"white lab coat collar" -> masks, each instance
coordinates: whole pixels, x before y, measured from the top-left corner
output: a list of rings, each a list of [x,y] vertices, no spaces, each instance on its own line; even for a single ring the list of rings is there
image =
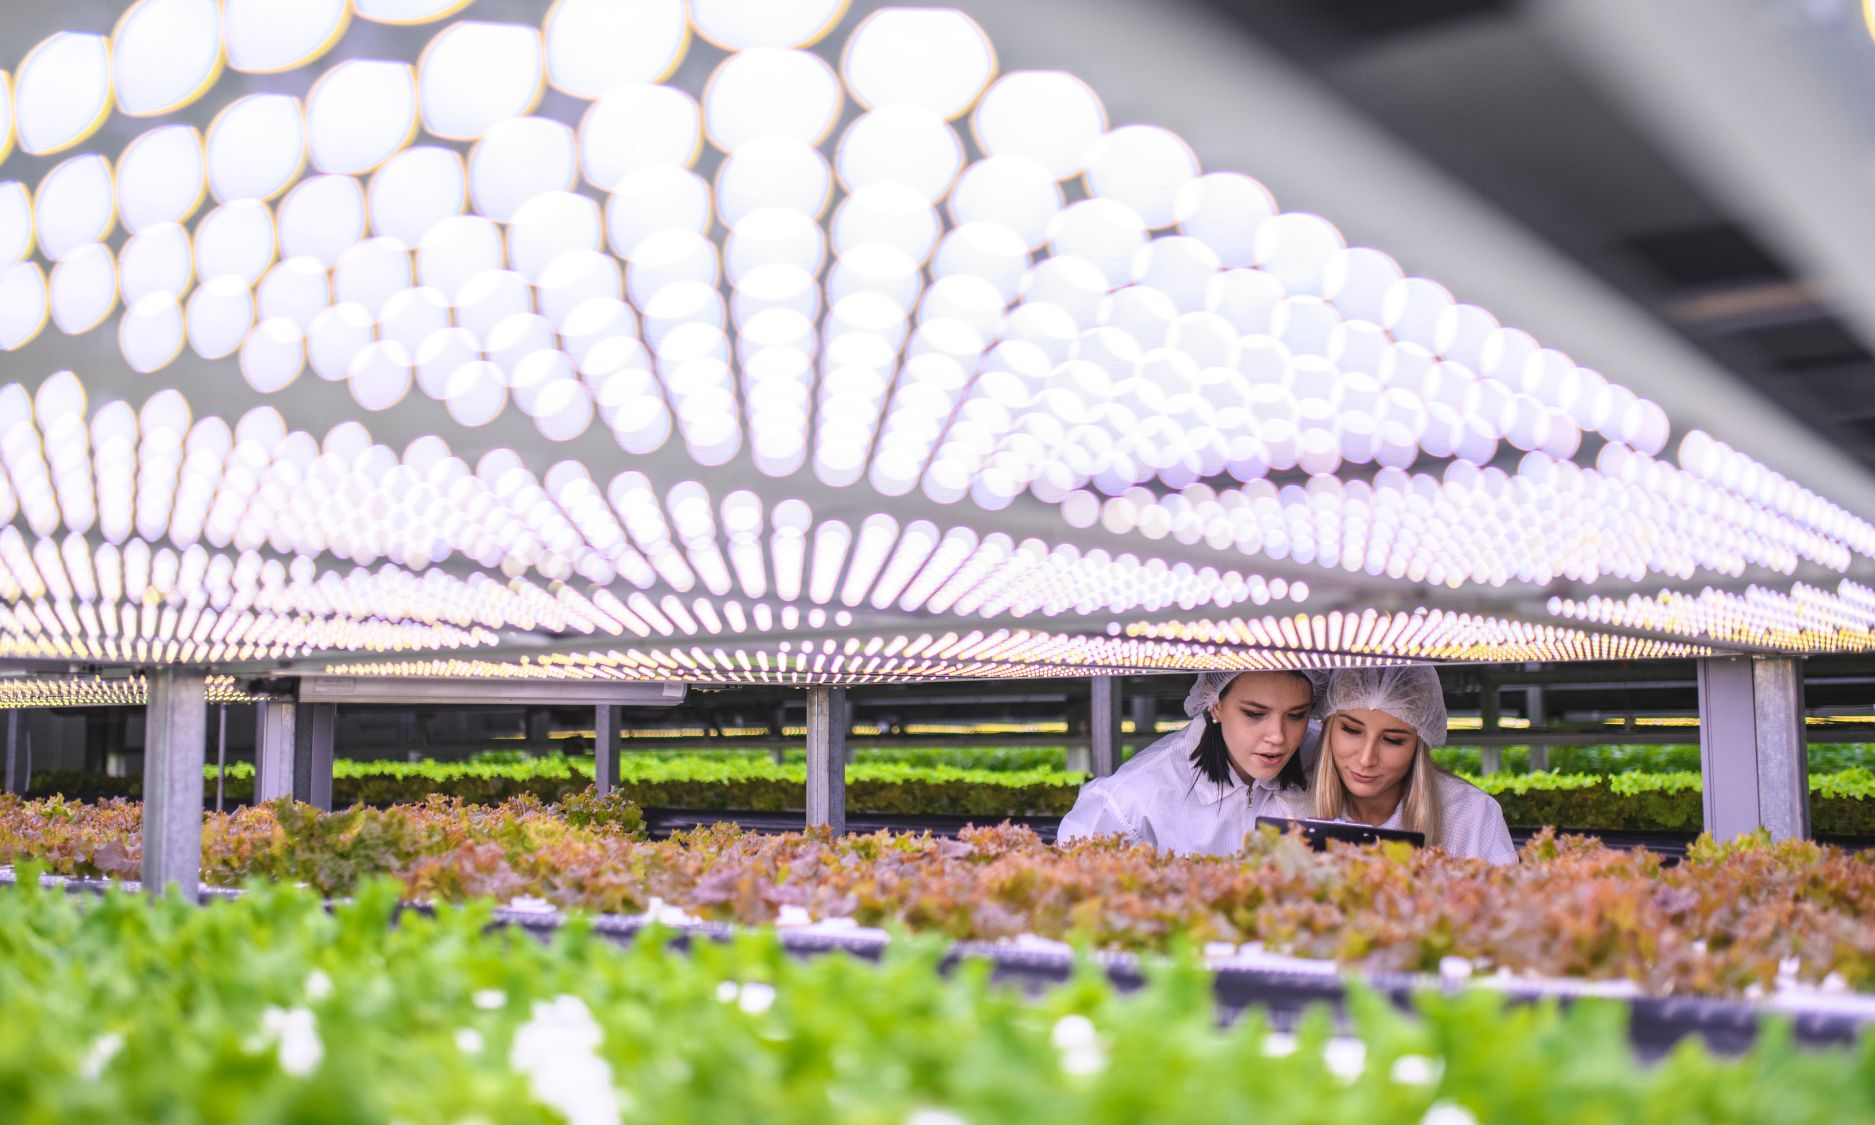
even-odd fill
[[[1118,835],[1171,852],[1186,854],[1236,854],[1257,817],[1283,808],[1277,796],[1285,792],[1271,782],[1257,781],[1247,786],[1233,774],[1224,782],[1211,782],[1190,760],[1200,732],[1196,723],[1162,738],[1132,758],[1113,775],[1093,780],[1084,785],[1073,809],[1061,822],[1058,839],[1064,842],[1095,836]]]

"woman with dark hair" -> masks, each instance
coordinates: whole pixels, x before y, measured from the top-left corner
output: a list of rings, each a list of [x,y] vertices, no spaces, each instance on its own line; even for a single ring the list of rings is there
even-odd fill
[[[1202,673],[1188,694],[1184,711],[1193,721],[1141,751],[1112,775],[1087,782],[1059,829],[1058,843],[1111,834],[1179,854],[1235,854],[1260,814],[1283,815],[1276,798],[1285,791],[1301,796],[1307,774],[1298,753],[1308,729],[1316,681],[1301,671]]]
[[[1271,815],[1307,816],[1423,833],[1427,844],[1454,854],[1507,865],[1518,861],[1502,810],[1495,798],[1434,764],[1429,750],[1444,743],[1448,724],[1443,692],[1437,672],[1427,665],[1338,670],[1330,676],[1321,700],[1322,748],[1307,795],[1285,794],[1290,812],[1273,811]]]

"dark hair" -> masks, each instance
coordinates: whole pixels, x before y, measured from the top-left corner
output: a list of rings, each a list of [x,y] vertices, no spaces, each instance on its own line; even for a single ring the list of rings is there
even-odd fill
[[[1203,731],[1189,759],[1202,775],[1213,783],[1223,785],[1231,783],[1234,775],[1221,724],[1206,709],[1194,720],[1203,723]],[[1300,746],[1285,764],[1275,780],[1280,788],[1307,789],[1307,778],[1301,762]],[[1314,684],[1308,677],[1296,672],[1292,673],[1310,684],[1312,699]]]

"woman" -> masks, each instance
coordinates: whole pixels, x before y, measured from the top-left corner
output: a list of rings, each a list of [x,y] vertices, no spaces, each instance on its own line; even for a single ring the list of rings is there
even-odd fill
[[[1324,750],[1318,756],[1311,793],[1284,801],[1298,815],[1425,833],[1427,845],[1443,847],[1451,855],[1481,858],[1497,865],[1518,861],[1501,808],[1492,796],[1434,764],[1429,749],[1444,743],[1448,719],[1438,673],[1425,665],[1340,670],[1331,674],[1321,702]]]
[[[1193,721],[1138,753],[1113,775],[1087,782],[1059,829],[1058,843],[1113,834],[1179,854],[1236,854],[1258,816],[1272,812],[1277,795],[1286,790],[1301,794],[1307,773],[1296,755],[1308,730],[1315,683],[1302,672],[1201,673],[1187,697],[1184,710]]]

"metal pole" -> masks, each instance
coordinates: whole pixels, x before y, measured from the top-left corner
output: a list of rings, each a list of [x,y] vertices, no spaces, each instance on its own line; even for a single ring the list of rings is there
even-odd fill
[[[1119,766],[1121,735],[1121,692],[1120,678],[1116,676],[1097,676],[1092,679],[1090,710],[1090,772],[1096,777],[1111,775]]]
[[[203,814],[203,777],[206,735],[205,673],[198,669],[164,669],[148,671],[145,731],[142,879],[146,891],[155,897],[173,885],[193,901],[200,881]]]
[[[16,707],[6,710],[5,731],[5,765],[3,783],[4,792],[23,796],[29,787],[28,764],[20,733],[20,712]]]
[[[1803,657],[1753,657],[1752,665],[1757,714],[1758,785],[1762,823],[1779,839],[1808,839],[1812,834],[1809,801],[1808,744],[1803,701]]]
[[[293,777],[293,799],[329,811],[332,807],[332,790],[336,704],[299,704],[300,712],[296,717],[294,734]]]
[[[216,796],[215,809],[218,814],[224,812],[224,794],[225,772],[227,767],[226,756],[227,734],[227,704],[218,705],[218,768],[216,782]]]
[[[856,747],[848,740],[847,736],[851,731],[854,724],[855,708],[852,700],[846,699],[838,713],[841,717],[840,725],[844,760],[849,764],[856,760]]]
[[[1706,831],[1723,840],[1767,827],[1774,838],[1807,838],[1810,834],[1807,747],[1803,722],[1801,657],[1742,657],[1704,658],[1698,661],[1702,782]]]
[[[1500,726],[1500,686],[1495,680],[1487,680],[1480,686],[1481,700],[1481,732],[1486,733],[1496,733]],[[1481,773],[1492,774],[1502,769],[1502,747],[1495,745],[1487,745],[1481,748]]]
[[[1526,716],[1532,736],[1538,735],[1547,725],[1547,717],[1543,687],[1528,684],[1525,688],[1526,696]],[[1533,742],[1529,749],[1529,769],[1533,772],[1549,770],[1549,749],[1547,743]]]
[[[619,737],[618,708],[610,705],[600,705],[595,707],[595,763],[594,784],[595,792],[602,796],[611,792],[617,786],[619,766]]]
[[[847,715],[846,690],[840,687],[816,686],[808,689],[806,702],[807,762],[806,824],[810,826],[827,825],[837,836],[845,830],[845,746],[847,730],[843,723]]]
[[[1156,728],[1158,698],[1150,693],[1141,693],[1126,701],[1135,730],[1131,743],[1134,755],[1154,741],[1157,735]]]
[[[293,769],[297,704],[289,700],[264,700],[257,705],[254,790],[252,800],[255,805],[293,796]]]
[[[1071,773],[1092,774],[1090,751],[1090,738],[1091,720],[1086,716],[1076,718],[1071,712],[1068,717],[1068,738],[1065,757],[1065,769]],[[1076,699],[1071,695],[1067,701],[1071,709]]]

